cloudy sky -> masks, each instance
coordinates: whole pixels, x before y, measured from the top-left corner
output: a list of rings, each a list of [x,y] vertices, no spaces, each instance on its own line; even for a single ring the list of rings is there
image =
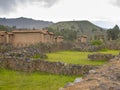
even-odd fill
[[[78,21],[79,20],[87,20],[92,21],[92,22],[102,26],[103,27],[111,27],[115,25],[116,24],[120,25],[120,0],[0,0],[0,17],[13,18],[21,17],[25,17],[42,20],[49,21],[57,22],[62,21],[67,21],[74,20]]]

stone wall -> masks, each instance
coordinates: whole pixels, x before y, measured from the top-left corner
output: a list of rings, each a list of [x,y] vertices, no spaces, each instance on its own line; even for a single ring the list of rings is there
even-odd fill
[[[110,41],[112,42],[108,42],[105,44],[106,48],[110,49],[111,50],[120,50],[120,44],[118,40],[118,42],[116,41]]]
[[[95,52],[100,50],[106,47],[103,45],[99,45],[95,46],[97,45],[93,45],[86,43],[80,43],[82,44],[74,45],[76,46],[72,49],[75,50],[85,52]]]
[[[118,40],[118,42],[116,41],[110,41],[112,42],[108,42],[101,44],[103,45],[92,45],[89,43],[75,43],[74,46],[73,50],[82,51],[87,52],[85,51],[94,52],[99,51],[103,49],[116,50],[120,50],[120,44]]]
[[[22,71],[31,72],[37,71],[50,73],[54,74],[58,74],[71,75],[80,75],[87,74],[89,70],[93,69],[94,67],[95,69],[95,66],[89,65],[79,65],[67,64],[59,62],[51,62],[44,60],[37,60],[23,59],[7,58],[1,58],[0,61],[0,68],[5,68],[9,69]]]
[[[97,53],[93,54],[88,55],[88,59],[91,60],[109,60],[115,57],[115,55],[110,54],[106,54]]]
[[[99,68],[95,70],[90,70],[89,74],[84,77],[85,78],[79,79],[79,82],[75,83],[68,84],[70,85],[65,87],[65,88],[58,89],[61,90],[120,90],[120,56],[118,56],[116,57],[108,62],[108,63]]]

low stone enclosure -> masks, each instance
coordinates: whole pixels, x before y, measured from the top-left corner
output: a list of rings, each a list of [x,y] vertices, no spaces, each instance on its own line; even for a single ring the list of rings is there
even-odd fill
[[[41,52],[47,52],[51,51],[49,52],[59,51],[59,49],[63,48],[63,50],[67,50],[73,46],[66,43],[60,43],[62,44],[58,45],[56,49],[52,51],[53,46],[57,46],[55,45],[54,45],[50,47],[48,46],[50,45],[44,46],[44,45],[42,46],[41,44],[33,47],[33,46],[26,48],[22,48],[14,51],[13,49],[12,51],[12,47],[8,47],[7,49],[2,47],[0,47],[3,51],[4,52],[0,52],[0,68],[6,68],[14,70],[24,71],[29,72],[39,71],[56,74],[73,75],[82,75],[87,74],[89,70],[96,68],[97,68],[97,66],[89,65],[80,65],[68,64],[60,62],[51,62],[44,60],[39,60],[25,59],[26,57],[33,58],[34,55],[41,54]],[[110,60],[110,59],[115,57],[115,56],[110,54],[106,55],[107,54],[103,55],[101,54],[97,55],[99,54],[95,54],[93,55],[88,55],[88,58],[91,60]],[[99,49],[94,49],[98,47],[96,46],[95,46],[95,48],[90,49],[90,51],[94,50],[96,51],[104,47],[100,46]]]
[[[85,52],[94,52],[99,51],[103,49],[116,50],[120,50],[120,43],[116,41],[110,41],[112,42],[108,42],[101,44],[103,45],[92,45],[89,43],[84,43],[74,44],[73,50],[75,50]]]
[[[108,54],[94,53],[96,54],[92,54],[88,55],[88,59],[91,60],[107,60],[107,61],[114,58],[115,56],[116,55]]]
[[[91,65],[82,65],[68,64],[60,62],[50,62],[45,60],[33,59],[26,59],[22,57],[23,58],[18,57],[20,58],[11,57],[7,56],[9,57],[1,57],[0,60],[0,68],[5,68],[9,69],[22,71],[31,72],[37,71],[50,73],[55,74],[73,75],[83,75],[88,73],[89,71],[89,70],[97,68],[97,66]],[[88,55],[88,59],[93,60],[105,60],[109,61],[110,59],[115,58],[115,55],[109,54],[105,54],[95,53],[97,54],[92,54]]]
[[[52,74],[56,74],[71,75],[82,75],[87,74],[89,70],[97,68],[97,66],[87,65],[79,65],[67,64],[59,62],[51,62],[44,60],[37,60],[23,59],[17,58],[19,59],[15,58],[17,59],[13,58],[0,58],[0,68],[5,68],[9,69],[22,71],[31,72],[37,71],[50,73]]]

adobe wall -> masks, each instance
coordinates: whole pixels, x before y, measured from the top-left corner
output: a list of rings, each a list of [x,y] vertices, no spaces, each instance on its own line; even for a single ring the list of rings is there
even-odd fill
[[[81,42],[83,43],[87,43],[87,37],[81,37]]]
[[[4,43],[5,45],[6,41],[6,36],[2,36],[1,34],[0,39],[0,43]]]
[[[37,43],[41,42],[41,38],[42,38],[40,33],[15,33],[14,36],[13,41],[13,45],[16,46],[28,46],[28,45]]]
[[[80,75],[87,74],[89,70],[95,68],[95,66],[89,65],[79,65],[67,64],[59,62],[51,62],[43,60],[38,60],[22,59],[6,58],[1,58],[0,61],[0,68],[6,68],[14,70],[17,70],[29,72],[37,71],[50,73],[54,74],[58,74],[71,75]]]
[[[57,37],[56,38],[56,43],[60,43],[63,42],[64,39],[63,36],[59,36]]]
[[[6,43],[12,44],[13,42],[13,38],[14,40],[13,35],[14,34],[8,34],[8,42]]]
[[[49,34],[45,34],[44,37],[44,43],[46,43],[50,41],[50,35]]]
[[[2,31],[0,33],[0,43],[6,44],[7,43],[6,38],[7,40],[6,34],[7,36],[6,32]]]
[[[11,44],[16,47],[23,47],[28,46],[32,44],[41,43],[39,42],[46,43],[54,43],[54,33],[53,32],[49,32],[45,30],[29,30],[31,31],[27,30],[29,31],[25,30],[16,30],[12,32],[8,32],[0,31],[0,43],[3,44]]]

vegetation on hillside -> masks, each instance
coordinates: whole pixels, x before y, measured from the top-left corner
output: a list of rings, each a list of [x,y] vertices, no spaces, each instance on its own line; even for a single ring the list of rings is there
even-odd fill
[[[99,40],[95,40],[90,42],[92,43],[90,44],[95,45],[101,45],[103,42]]]
[[[85,35],[84,34],[88,36],[88,39],[94,38],[95,35],[106,35],[106,31],[103,29],[95,25],[88,21],[67,21],[65,22],[59,22],[55,24],[51,25],[52,26],[45,28],[48,29],[48,30],[53,32],[57,35],[61,35],[64,36],[65,40],[70,40],[71,41],[75,40],[77,36],[81,35]]]
[[[120,30],[118,26],[119,25],[115,25],[112,29],[108,29],[107,32],[108,41],[109,40],[115,40],[119,38],[120,38]]]

